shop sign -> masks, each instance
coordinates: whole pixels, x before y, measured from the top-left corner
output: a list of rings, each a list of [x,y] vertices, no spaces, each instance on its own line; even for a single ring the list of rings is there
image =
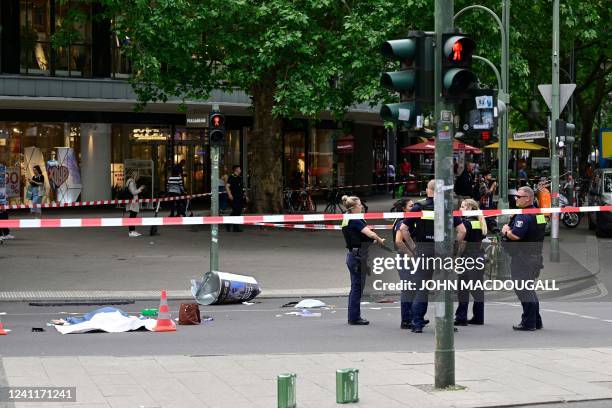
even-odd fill
[[[186,126],[189,128],[207,128],[208,126],[208,116],[204,114],[187,114],[186,117]]]
[[[168,133],[165,129],[137,128],[133,128],[131,136],[133,140],[142,141],[166,141],[168,138]]]
[[[337,140],[336,146],[336,150],[339,152],[352,152],[354,149],[354,139],[352,135],[348,136]]]

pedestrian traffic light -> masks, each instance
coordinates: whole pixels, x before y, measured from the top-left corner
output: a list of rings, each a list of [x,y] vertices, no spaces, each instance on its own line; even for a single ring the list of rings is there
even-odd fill
[[[210,144],[215,145],[222,144],[225,138],[225,119],[224,115],[217,111],[213,111],[209,117],[209,134]]]
[[[394,121],[401,121],[409,125],[415,124],[417,115],[421,112],[421,104],[433,101],[432,79],[433,71],[432,36],[426,36],[424,32],[418,31],[411,31],[406,38],[384,42],[381,47],[381,53],[385,59],[399,61],[401,66],[399,71],[383,73],[380,80],[381,86],[400,93],[400,103],[384,104],[380,111],[380,115],[383,120]]]
[[[476,76],[471,70],[472,56],[476,46],[474,40],[467,36],[459,33],[444,33],[442,36],[442,45],[441,49],[442,53],[442,94],[445,99],[458,100],[468,97],[467,91],[475,87],[478,81]]]

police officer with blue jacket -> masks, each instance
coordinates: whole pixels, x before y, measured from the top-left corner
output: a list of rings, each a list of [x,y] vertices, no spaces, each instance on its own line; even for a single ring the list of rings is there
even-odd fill
[[[511,257],[511,275],[516,284],[532,280],[536,280],[543,266],[542,254],[546,223],[544,215],[540,214],[517,214],[512,217],[509,224],[504,225],[502,229],[504,240],[507,244],[503,246]],[[542,320],[539,311],[539,301],[535,290],[529,290],[523,288],[514,290],[522,304],[523,311],[520,324],[512,326],[514,330],[523,331],[534,331],[543,328]],[[524,209],[533,208],[534,191],[530,187],[526,186],[518,189],[515,196],[517,207]]]
[[[423,328],[429,321],[424,319],[427,310],[428,304],[428,291],[422,288],[423,282],[431,279],[433,271],[428,266],[427,258],[431,258],[435,256],[434,243],[434,202],[435,180],[430,180],[427,185],[427,198],[414,204],[409,212],[422,212],[421,218],[407,218],[403,221],[403,225],[400,230],[407,228],[413,241],[416,243],[415,256],[423,256],[423,261],[417,271],[411,271],[411,279],[415,284],[415,291],[411,309],[412,321],[412,325],[411,329],[413,333],[423,333]]]
[[[368,227],[364,219],[354,219],[350,220],[344,219],[342,223],[342,230],[348,252],[346,259],[346,263],[350,273],[351,287],[348,300],[348,325],[368,325],[369,321],[361,317],[360,309],[361,297],[365,283],[368,268],[367,263],[368,247],[371,242],[376,242],[382,245],[384,244],[384,240]],[[348,213],[354,214],[363,212],[363,207],[361,201],[357,196],[342,196],[342,202]]]
[[[481,215],[475,216],[464,217],[456,227],[456,238],[459,244],[458,252],[458,256],[467,259],[471,258],[475,261],[479,257],[484,257],[484,252],[482,249],[482,242],[488,232],[485,218]],[[481,289],[475,289],[471,290],[461,287],[457,290],[458,302],[458,306],[455,313],[454,326],[467,326],[468,324],[480,325],[484,324],[484,291]],[[484,268],[478,262],[470,262],[473,266],[459,275],[459,283],[474,283],[478,281],[482,282],[484,278]],[[479,210],[479,205],[474,199],[465,199],[461,204],[461,210],[466,211]],[[474,300],[472,309],[473,315],[472,319],[467,320],[470,292]]]

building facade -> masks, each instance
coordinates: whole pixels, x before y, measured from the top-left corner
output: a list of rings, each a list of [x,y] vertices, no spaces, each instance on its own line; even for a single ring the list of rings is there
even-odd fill
[[[209,142],[206,128],[187,125],[186,115],[207,115],[213,105],[218,105],[226,117],[226,140],[220,158],[221,172],[230,172],[233,165],[239,164],[246,169],[244,176],[247,182],[250,166],[256,160],[249,148],[252,121],[249,96],[243,92],[226,93],[215,90],[208,101],[187,102],[188,114],[178,113],[179,100],[150,104],[141,112],[134,112],[136,97],[129,84],[130,63],[121,53],[120,43],[111,33],[112,21],[93,18],[100,10],[100,5],[94,2],[47,0],[2,0],[0,6],[0,162],[9,168],[11,186],[9,198],[12,203],[21,203],[25,200],[26,182],[35,164],[41,165],[49,183],[48,201],[100,200],[110,199],[123,184],[124,175],[128,168],[138,168],[147,188],[145,196],[157,196],[164,189],[168,167],[184,160],[186,187],[190,193],[210,192]],[[322,118],[315,122],[301,119],[287,120],[283,130],[283,188],[301,188],[307,185],[321,187],[371,183],[386,165],[387,137],[376,111],[364,106],[352,109],[342,125]],[[79,34],[70,46],[55,48],[51,46],[51,36],[73,9],[88,17],[76,27]]]

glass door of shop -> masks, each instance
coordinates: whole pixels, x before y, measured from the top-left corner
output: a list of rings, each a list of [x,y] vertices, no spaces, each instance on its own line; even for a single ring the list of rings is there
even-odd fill
[[[173,160],[176,166],[184,161],[183,169],[185,190],[190,194],[198,194],[208,192],[210,181],[206,172],[207,167],[208,151],[201,143],[194,141],[183,141],[179,142],[175,142],[174,151],[174,156]]]
[[[166,155],[166,141],[161,142],[133,143],[131,146],[131,158],[145,160],[153,160],[153,170],[154,178],[153,182],[154,190],[154,196],[158,196],[160,192],[166,190],[166,170],[167,166]]]

